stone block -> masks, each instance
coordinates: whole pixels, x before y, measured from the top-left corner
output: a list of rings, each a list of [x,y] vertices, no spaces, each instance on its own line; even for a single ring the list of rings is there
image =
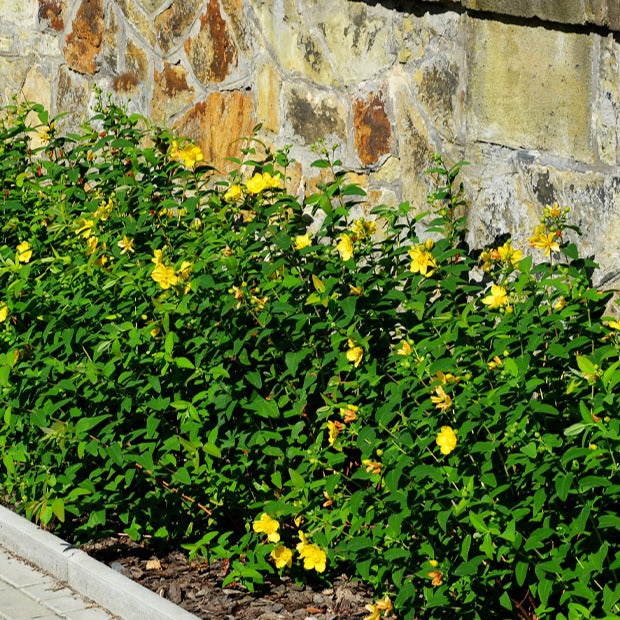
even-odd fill
[[[306,14],[298,10],[294,0],[246,0],[248,7],[252,9],[254,16],[260,27],[259,29],[268,49],[284,72],[299,76],[302,75],[317,85],[330,86],[337,83],[337,79],[325,51],[324,41],[310,28],[311,13]]]
[[[187,83],[187,71],[181,66],[164,62],[164,66],[162,72],[154,71],[154,86],[153,97],[151,105],[152,119],[156,122],[169,122],[174,116],[192,103],[194,99],[194,88]]]
[[[86,117],[88,113],[88,106],[90,94],[90,88],[88,83],[84,77],[70,69],[67,65],[63,65],[60,69],[56,85],[56,96],[54,114],[61,112],[67,112],[67,115],[60,118],[56,121],[56,126],[60,134],[76,129]]]
[[[258,70],[256,80],[256,93],[257,103],[256,107],[257,119],[263,125],[263,129],[275,133],[279,132],[280,126],[280,99],[282,86],[282,82],[279,74],[271,63],[262,65]]]
[[[312,20],[325,39],[331,64],[342,80],[347,83],[357,83],[375,76],[381,76],[394,62],[398,53],[394,41],[391,24],[391,13],[379,7],[371,8],[362,3],[355,3],[344,0],[325,2],[321,0],[310,0],[307,4]]]
[[[39,8],[38,0],[0,0],[0,15],[3,22],[18,24],[26,26],[36,27]]]
[[[51,86],[49,76],[45,76],[36,65],[30,68],[26,76],[21,90],[20,95],[25,101],[31,101],[43,105],[48,111],[51,107]]]
[[[620,88],[619,84],[620,68],[620,43],[611,36],[601,39],[599,49],[598,78],[597,91],[594,95],[594,110],[595,134],[598,150],[598,155],[601,162],[611,166],[617,166],[620,162]]]
[[[116,0],[116,3],[126,17],[125,23],[137,32],[150,46],[154,46],[155,42],[155,34],[152,27],[151,20],[147,18],[141,5],[134,0]],[[175,2],[175,4],[186,4],[185,0],[180,3]]]
[[[470,138],[520,148],[534,148],[553,152],[562,157],[588,162],[592,161],[591,134],[591,109],[590,96],[592,65],[592,36],[537,28],[529,28],[483,20],[470,20],[471,34],[468,52],[469,66],[467,102]]]
[[[18,52],[14,36],[13,34],[2,34],[0,37],[0,56],[13,56],[18,54]]]
[[[306,144],[312,144],[322,138],[336,137],[340,141],[346,140],[346,125],[347,111],[345,106],[331,91],[310,91],[305,85],[292,87],[286,94],[286,114],[295,134],[304,140]]]
[[[165,10],[155,17],[155,35],[160,47],[165,54],[178,47],[183,43],[184,38],[196,19],[200,11],[204,5],[202,0],[185,0],[182,2],[174,2]]]
[[[143,49],[132,40],[130,38],[126,43],[124,65],[125,71],[131,73],[136,76],[139,81],[144,82],[148,79],[149,73],[149,64],[147,56]]]
[[[250,136],[256,122],[254,106],[254,100],[252,94],[240,91],[216,92],[209,95],[205,101],[198,103],[185,114],[173,127],[177,133],[194,139],[201,148],[206,162],[214,166],[221,171],[228,171],[234,166],[226,158],[240,155],[240,146],[239,139]]]
[[[30,62],[28,58],[21,56],[4,56],[0,55],[0,107],[11,104],[13,98],[19,91],[29,67]]]
[[[361,163],[364,167],[377,164],[381,158],[392,151],[394,144],[390,119],[386,112],[383,95],[381,92],[377,94],[371,93],[364,99],[356,99],[353,104],[354,134],[354,144]]]
[[[102,52],[101,56],[109,71],[114,74],[118,73],[120,69],[120,63],[122,56],[121,50],[125,43],[121,39],[122,33],[118,18],[113,6],[111,4],[106,7],[104,19],[104,31],[102,45]]]
[[[218,0],[208,0],[206,13],[200,16],[200,29],[196,37],[186,39],[184,46],[191,66],[197,79],[205,86],[211,83],[223,82],[237,63],[238,50],[229,30],[228,26],[221,13],[220,5]]]
[[[93,75],[98,67],[97,56],[100,52],[103,39],[104,25],[103,0],[83,0],[72,23],[72,30],[67,37],[64,49],[65,61],[76,72]]]
[[[424,63],[417,71],[414,76],[418,87],[417,98],[424,109],[428,118],[434,122],[435,127],[444,133],[452,135],[457,135],[460,129],[460,117],[457,104],[459,89],[459,70],[455,63],[440,57],[434,57],[429,61]]]
[[[40,23],[49,28],[58,32],[63,32],[65,25],[65,20],[66,4],[65,0],[38,0],[39,5],[38,12],[38,18]]]
[[[429,182],[425,173],[432,162],[431,155],[438,150],[432,144],[428,129],[419,110],[415,105],[407,81],[400,77],[393,77],[390,84],[390,94],[395,113],[395,135],[397,139],[397,148],[401,171],[402,199],[410,202],[414,205],[416,214],[426,210],[426,198],[429,188]]]

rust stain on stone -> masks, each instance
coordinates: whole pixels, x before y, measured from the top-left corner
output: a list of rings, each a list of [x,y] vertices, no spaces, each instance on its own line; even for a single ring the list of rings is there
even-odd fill
[[[391,125],[385,110],[385,104],[381,97],[381,93],[376,96],[372,92],[366,100],[359,99],[354,102],[354,122],[355,134],[354,138],[355,146],[361,162],[365,166],[377,163],[380,157],[391,152],[393,144]]]
[[[250,92],[234,91],[232,92],[216,92],[209,95],[205,101],[198,103],[190,110],[175,124],[174,129],[181,134],[195,139],[202,150],[206,160],[210,162],[220,171],[227,171],[234,165],[226,159],[239,154],[239,139],[250,135],[256,121],[253,98]]]
[[[163,93],[170,97],[174,97],[177,93],[185,91],[193,91],[193,88],[189,87],[187,82],[186,73],[181,67],[165,62],[163,72],[160,73],[155,70],[155,81]]]
[[[136,88],[139,84],[139,80],[136,75],[130,72],[125,72],[113,78],[112,83],[112,87],[115,92],[127,93],[131,92],[135,92]]]
[[[171,6],[158,15],[155,19],[155,27],[157,39],[162,49],[165,53],[169,52],[179,41],[179,40],[192,24],[202,4],[202,0],[185,0],[173,2]]]
[[[231,36],[226,22],[223,18],[218,0],[210,0],[207,7],[207,12],[201,16],[201,27],[196,39],[188,38],[185,44],[185,49],[197,78],[205,85],[211,82],[221,82],[228,76],[231,66],[236,65],[238,52],[235,43]]]
[[[38,17],[39,21],[47,20],[51,28],[59,32],[64,29],[64,20],[62,14],[64,8],[64,2],[61,0],[38,0],[39,6]]]
[[[102,45],[104,25],[102,0],[83,0],[72,25],[72,31],[67,37],[64,50],[64,54],[68,65],[76,72],[93,75],[97,68],[96,57],[100,50]]]

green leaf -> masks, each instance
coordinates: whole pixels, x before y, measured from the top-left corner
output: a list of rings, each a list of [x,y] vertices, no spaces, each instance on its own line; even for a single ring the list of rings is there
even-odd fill
[[[51,508],[53,513],[57,518],[60,522],[64,523],[65,519],[65,507],[63,499],[59,498],[55,498],[51,504]]]
[[[306,485],[304,478],[293,468],[289,468],[288,470],[290,478],[294,488],[300,489],[304,489]]]

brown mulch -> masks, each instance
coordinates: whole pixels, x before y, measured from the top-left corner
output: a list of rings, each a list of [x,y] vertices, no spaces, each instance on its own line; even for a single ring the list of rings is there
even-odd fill
[[[287,576],[273,579],[265,584],[261,590],[251,593],[244,587],[233,583],[222,589],[222,583],[227,571],[226,562],[190,561],[184,553],[177,551],[156,552],[152,549],[139,545],[124,537],[112,537],[80,548],[86,553],[200,618],[224,620],[332,620],[343,619],[360,620],[369,613],[365,606],[373,601],[372,591],[362,584],[350,580],[344,575],[336,579],[331,587],[315,589],[307,585],[301,586]]]

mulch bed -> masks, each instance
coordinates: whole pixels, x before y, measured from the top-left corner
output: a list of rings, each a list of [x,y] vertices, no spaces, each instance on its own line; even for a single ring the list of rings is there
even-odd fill
[[[244,587],[232,584],[225,588],[220,587],[228,569],[225,562],[190,561],[185,554],[179,551],[157,552],[123,537],[112,537],[80,548],[86,553],[200,618],[224,620],[312,620],[361,619],[369,613],[365,606],[373,601],[373,593],[369,588],[344,576],[338,577],[330,588],[315,589],[310,586],[300,586],[287,576],[268,581],[261,590],[251,593]]]

